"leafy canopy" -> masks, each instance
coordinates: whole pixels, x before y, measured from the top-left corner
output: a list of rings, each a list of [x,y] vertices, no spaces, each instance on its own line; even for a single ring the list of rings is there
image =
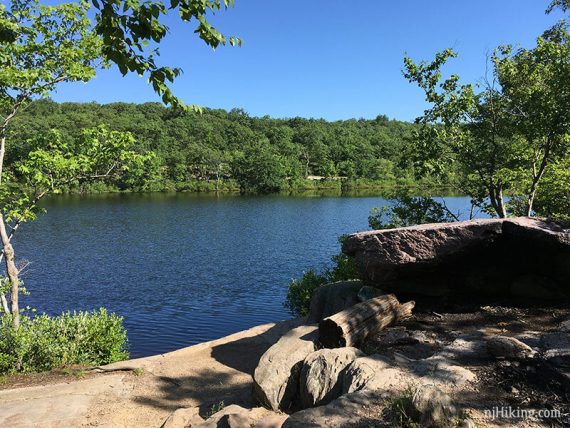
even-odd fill
[[[91,29],[91,22],[87,15],[88,7],[87,3],[66,3],[55,6],[45,6],[40,4],[38,0],[14,0],[8,10],[4,5],[0,5],[0,34],[5,37],[0,37],[0,114],[4,118],[16,112],[22,103],[39,96],[46,96],[53,91],[60,82],[87,81],[95,76],[96,68],[101,64],[101,40]]]

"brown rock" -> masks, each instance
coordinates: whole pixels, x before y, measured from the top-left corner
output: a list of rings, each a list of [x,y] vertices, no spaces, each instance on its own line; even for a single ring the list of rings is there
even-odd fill
[[[387,292],[402,292],[435,296],[454,294],[496,295],[546,299],[570,297],[570,229],[563,223],[537,218],[520,217],[518,218],[476,220],[461,222],[421,225],[412,227],[364,232],[351,235],[343,242],[343,252],[354,257],[362,279],[366,284],[379,286]]]
[[[430,262],[458,252],[479,242],[487,242],[500,234],[502,230],[502,220],[491,219],[466,222],[431,224],[409,227],[365,232],[349,235],[343,244],[343,252],[356,257],[357,263],[364,273],[366,278],[374,282],[381,281],[392,267],[422,262]]]

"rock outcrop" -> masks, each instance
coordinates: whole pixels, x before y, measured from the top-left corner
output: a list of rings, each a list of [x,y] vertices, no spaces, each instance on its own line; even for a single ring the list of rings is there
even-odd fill
[[[566,224],[542,219],[522,217],[510,219],[493,219],[422,225],[411,227],[358,233],[348,236],[343,245],[343,252],[354,257],[364,282],[379,287],[388,292],[401,292],[437,296],[454,294],[473,293],[480,295],[510,296],[551,299],[570,296],[570,228]]]
[[[317,327],[310,325],[295,328],[284,335],[263,354],[254,373],[254,397],[262,404],[273,410],[285,410],[289,409],[298,391],[299,377],[302,364],[306,357],[315,351],[315,341],[317,337]]]

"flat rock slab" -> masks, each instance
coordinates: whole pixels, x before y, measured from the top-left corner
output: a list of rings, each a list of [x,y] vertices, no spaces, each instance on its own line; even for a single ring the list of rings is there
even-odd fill
[[[106,395],[117,400],[125,396],[127,390],[123,382],[124,374],[113,374],[67,384],[60,384],[0,391],[0,426],[16,428],[35,427],[80,426],[86,422],[85,417],[98,395]]]
[[[227,405],[236,404],[246,407],[251,407],[252,374],[262,354],[286,332],[303,323],[303,318],[275,324],[266,324],[213,341],[192,346],[169,353],[122,362],[102,367],[103,372],[90,379],[0,391],[0,427],[64,427],[87,426],[114,427],[160,427],[176,409],[198,407],[201,415],[205,416],[212,407],[222,401]],[[134,374],[128,370],[141,369]]]
[[[373,275],[370,279],[374,279],[378,269],[383,267],[398,266],[414,263],[432,261],[450,254],[455,253],[480,242],[487,242],[502,232],[502,220],[491,219],[466,222],[428,224],[402,228],[370,231],[349,235],[344,242],[342,248],[343,252],[356,257],[361,266],[366,262],[367,271]]]

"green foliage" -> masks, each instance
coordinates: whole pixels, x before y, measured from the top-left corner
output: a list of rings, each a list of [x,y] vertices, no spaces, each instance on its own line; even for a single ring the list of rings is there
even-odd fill
[[[520,48],[516,50],[509,46],[500,46],[492,56],[492,79],[486,76],[481,85],[460,84],[457,74],[443,79],[442,68],[450,58],[457,57],[456,53],[449,49],[439,52],[433,61],[416,63],[406,56],[404,76],[423,90],[431,107],[417,121],[421,126],[417,132],[418,148],[413,159],[419,173],[441,175],[453,164],[458,172],[458,184],[462,192],[472,197],[475,204],[489,213],[504,217],[509,214],[504,194],[523,195],[527,199],[521,210],[526,215],[533,215],[533,205],[541,182],[551,165],[564,159],[570,150],[570,96],[567,89],[570,84],[570,37],[566,23],[563,21],[544,32],[533,49]],[[554,1],[553,6],[564,6],[564,2]]]
[[[322,285],[329,283],[360,278],[354,259],[342,252],[332,257],[333,266],[319,273],[314,269],[310,269],[303,273],[302,279],[295,279],[290,282],[285,305],[291,312],[299,316],[307,315],[309,311],[311,298],[315,290]],[[341,236],[338,241],[341,245],[346,236]]]
[[[451,222],[458,220],[457,216],[449,211],[443,203],[437,201],[430,197],[413,197],[408,195],[404,195],[391,200],[391,205],[373,209],[368,219],[369,226],[373,229],[387,229],[411,226],[421,224]]]
[[[222,410],[226,407],[224,400],[212,405],[208,411],[206,415],[206,419],[210,418],[212,416]]]
[[[110,363],[128,358],[126,332],[122,324],[122,318],[112,314],[108,314],[104,308],[98,311],[65,313],[56,317],[50,317],[44,314],[30,318],[22,317],[20,328],[16,331],[11,326],[11,320],[9,315],[3,315],[0,319],[0,373],[5,373],[18,371],[27,372],[45,371],[72,364],[91,365],[98,365]]]
[[[541,183],[540,192],[535,203],[535,211],[541,215],[559,220],[570,221],[570,157],[559,162],[553,163]]]
[[[394,396],[387,400],[386,405],[386,410],[387,416],[391,419],[394,426],[404,428],[420,428],[420,424],[414,419],[413,404],[413,399],[416,389],[414,386],[408,385],[403,392],[398,395]]]
[[[91,29],[91,22],[87,15],[88,5],[84,2],[64,3],[53,6],[41,5],[38,0],[13,0],[9,9],[0,4],[0,34],[10,37],[0,37],[0,114],[5,118],[19,108],[21,104],[36,96],[46,96],[61,82],[87,81],[95,76],[95,68],[100,65],[101,43],[99,38]]]
[[[278,192],[284,187],[286,173],[284,160],[266,139],[251,144],[248,144],[240,151],[236,154],[231,165],[233,176],[239,185],[241,191],[246,192],[265,193]]]
[[[293,279],[289,285],[287,296],[285,305],[290,311],[299,316],[304,316],[308,314],[310,306],[310,301],[314,291],[319,287],[327,283],[327,279],[325,275],[318,274],[313,268],[303,273],[302,279]]]
[[[134,143],[134,137],[128,132],[110,131],[103,125],[96,128],[82,130],[76,139],[63,139],[59,131],[52,131],[27,142],[29,150],[25,157],[13,163],[5,172],[0,190],[1,211],[6,221],[15,224],[35,220],[37,214],[44,210],[37,204],[44,195],[60,193],[70,187],[79,186],[89,182],[105,180],[119,185],[133,187],[138,183],[142,186],[156,172],[153,164],[155,156],[152,152],[140,154],[132,150]]]
[[[241,39],[235,36],[226,37],[208,22],[207,17],[211,14],[233,6],[233,0],[194,0],[144,1],[134,0],[124,1],[90,0],[97,11],[95,18],[95,30],[102,38],[104,55],[107,60],[116,64],[123,75],[132,72],[142,75],[147,75],[149,82],[165,103],[178,107],[185,108],[184,103],[174,95],[168,85],[182,73],[181,69],[158,65],[156,59],[160,54],[160,43],[168,33],[167,20],[179,19],[183,22],[196,22],[195,32],[200,39],[214,49],[221,45],[241,45]],[[200,110],[195,105],[193,109]]]
[[[436,186],[449,185],[455,179],[452,168],[444,179],[431,179],[415,180],[415,167],[410,160],[416,144],[412,139],[414,124],[387,120],[350,120],[334,122],[299,118],[289,119],[254,118],[239,110],[226,111],[204,109],[202,114],[166,108],[157,103],[135,104],[119,103],[100,105],[93,103],[69,103],[57,104],[45,99],[33,103],[14,120],[10,135],[12,145],[8,147],[8,165],[22,158],[30,151],[29,141],[42,134],[57,130],[62,141],[70,143],[80,137],[81,129],[104,124],[110,131],[131,132],[136,142],[132,149],[138,153],[155,152],[154,169],[157,173],[146,182],[146,187],[134,186],[123,180],[120,185],[109,190],[198,191],[236,191],[240,189],[250,192],[265,191],[326,188],[342,189],[359,188],[388,188],[400,186]],[[91,185],[71,189],[90,191]],[[326,178],[307,180],[308,175]]]
[[[85,0],[53,6],[40,5],[38,0],[12,0],[9,8],[0,5],[0,45],[3,51],[0,55],[1,77],[7,77],[13,82],[17,74],[22,79],[13,85],[18,91],[33,80],[45,82],[44,89],[46,93],[53,89],[53,75],[48,73],[47,78],[44,71],[60,66],[62,72],[56,80],[83,80],[93,77],[94,71],[90,59],[101,58],[108,64],[116,64],[123,75],[132,72],[148,77],[149,82],[165,103],[179,107],[186,108],[183,102],[173,94],[168,86],[183,70],[157,64],[157,58],[160,54],[160,43],[169,31],[166,21],[174,17],[184,22],[196,22],[195,32],[199,38],[214,49],[220,45],[241,45],[241,39],[235,36],[226,37],[208,22],[207,15],[233,6],[233,0],[217,0],[123,1],[91,0],[92,6]],[[17,59],[6,66],[6,58]],[[28,69],[27,75],[21,74],[22,66]],[[54,56],[44,55],[56,48]],[[88,13],[90,8],[95,9],[95,13]],[[18,62],[23,57],[27,62]],[[16,51],[16,58],[11,54]]]

